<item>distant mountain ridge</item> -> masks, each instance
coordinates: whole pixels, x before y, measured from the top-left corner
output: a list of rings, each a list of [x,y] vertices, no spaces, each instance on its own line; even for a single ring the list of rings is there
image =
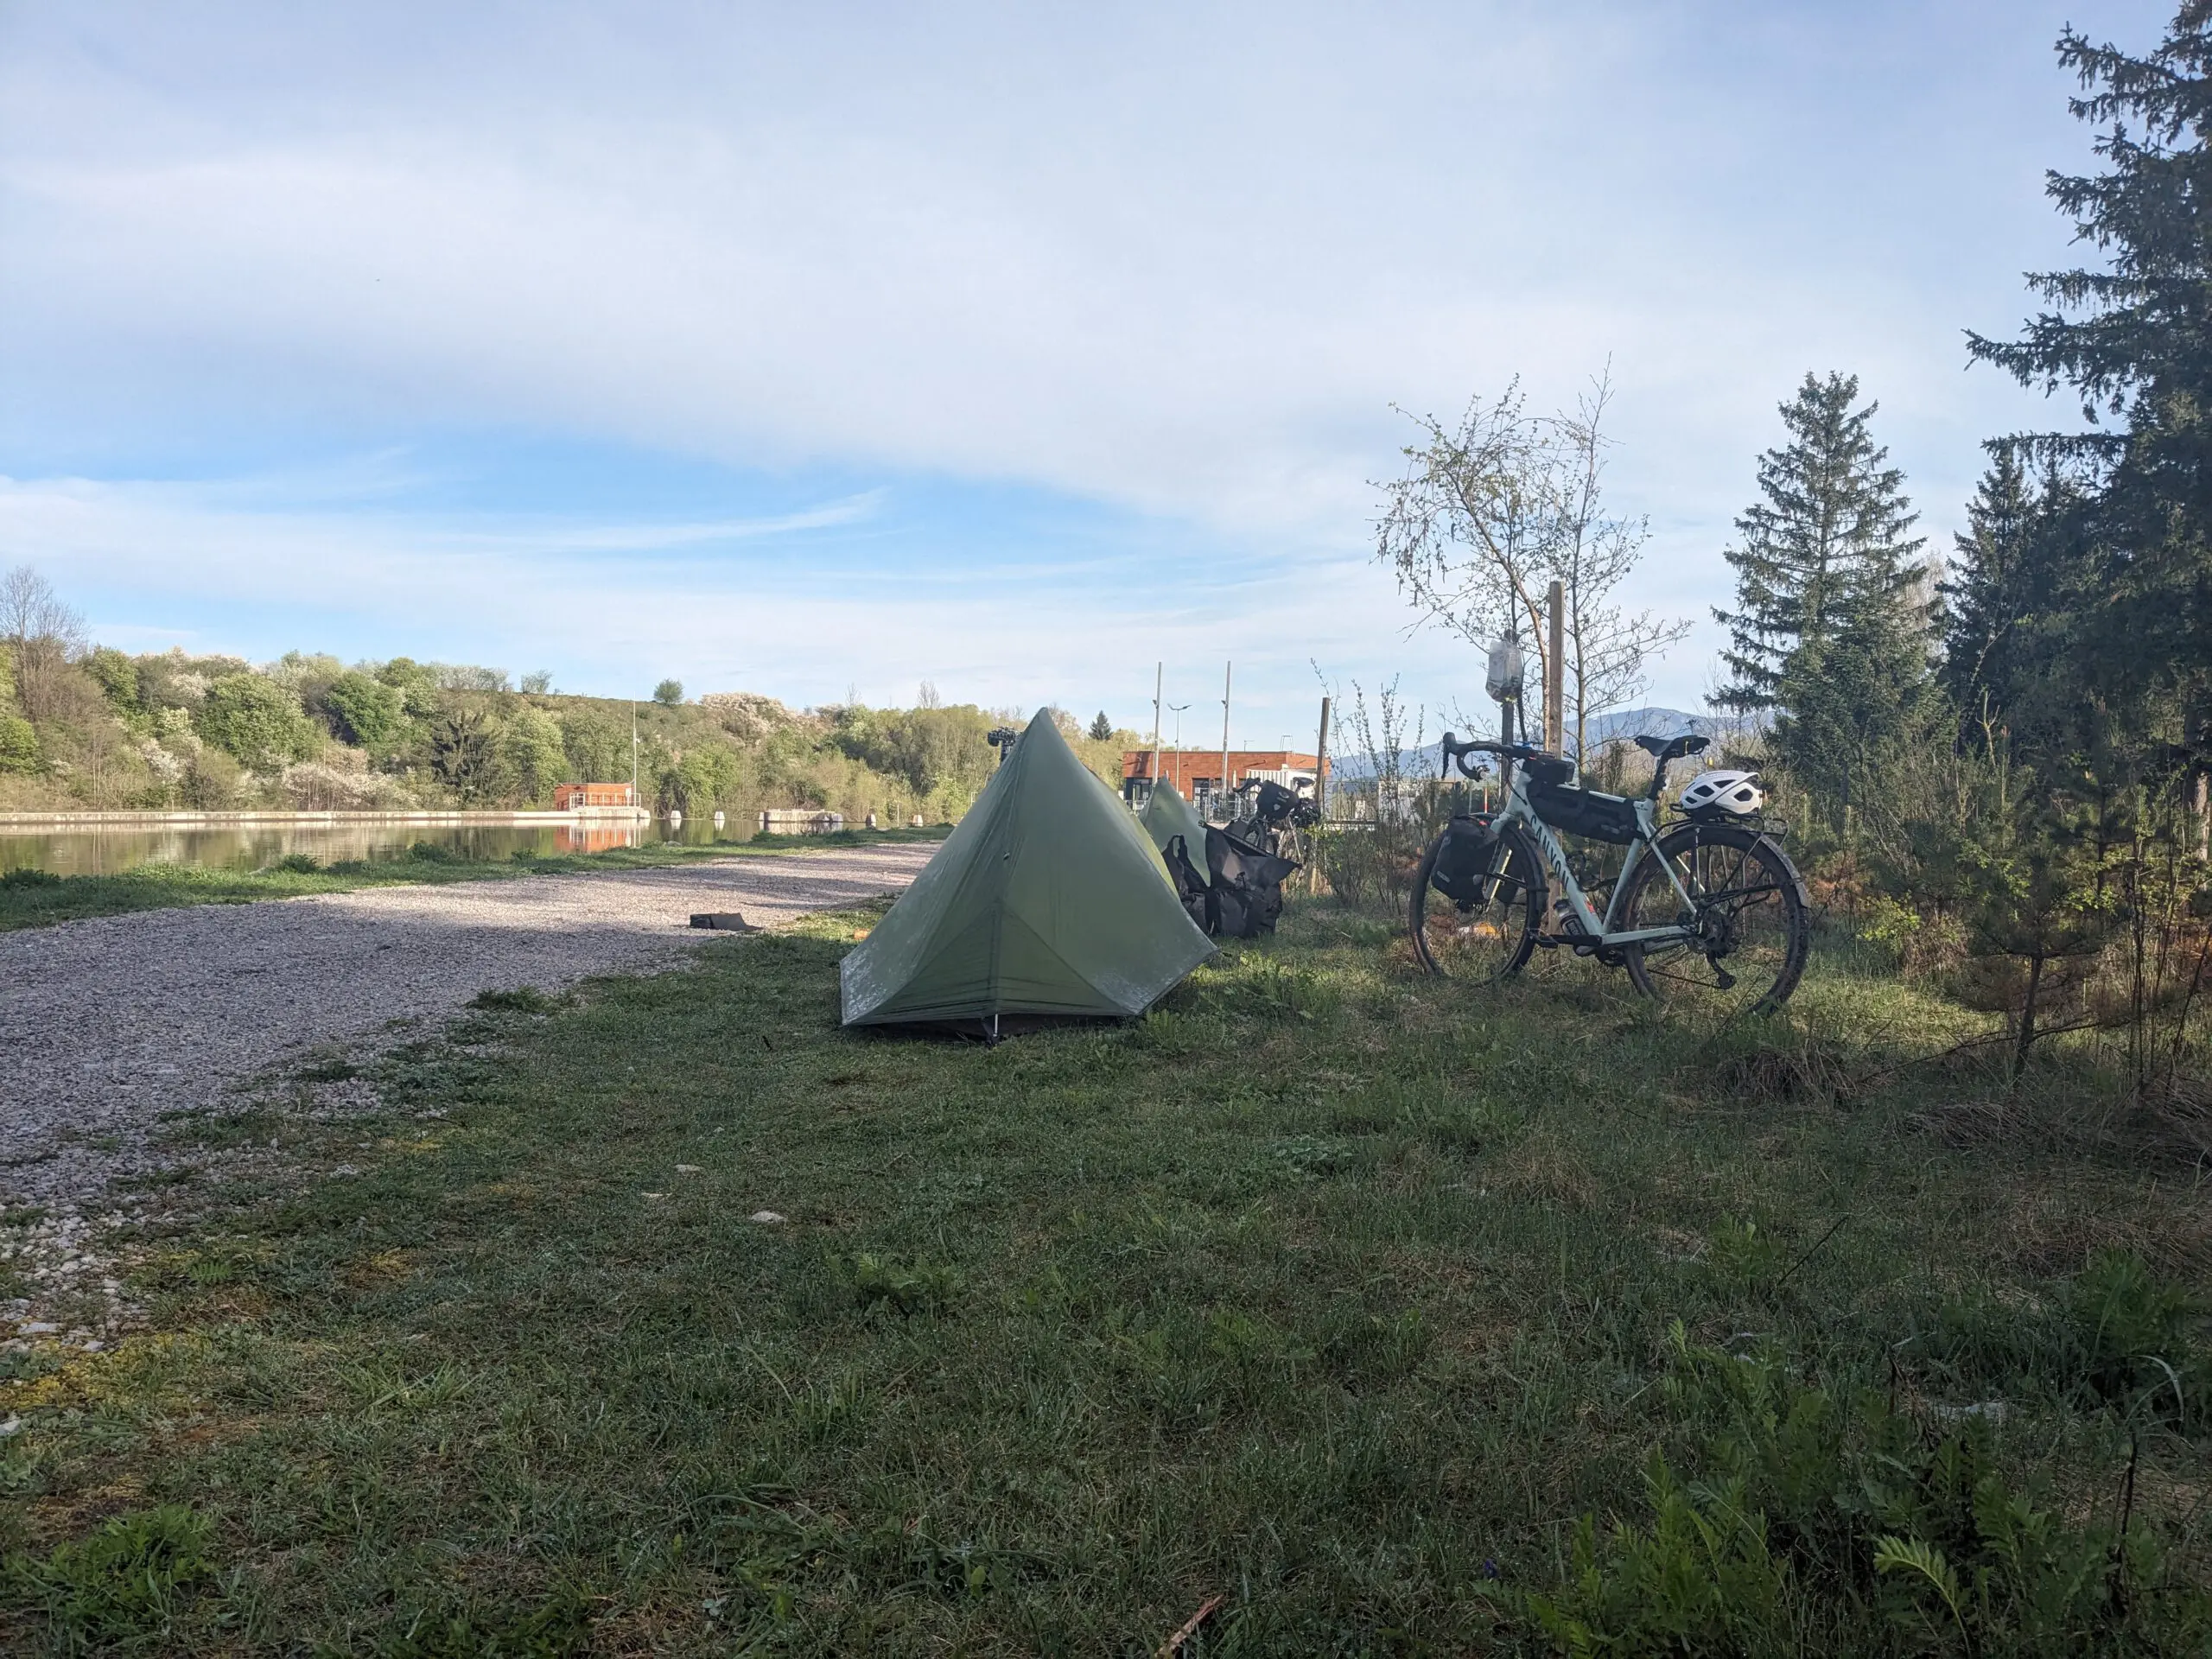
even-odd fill
[[[1592,747],[1642,735],[1669,738],[1688,734],[1718,738],[1727,723],[1715,717],[1656,706],[1606,713],[1589,721],[1589,741]],[[1403,752],[1402,775],[1416,778],[1439,776],[1441,764],[1440,741]],[[1363,753],[1340,753],[1332,759],[1332,776],[1350,782],[1373,775],[1376,769],[1371,757]],[[1478,734],[1486,739],[1497,736],[1496,725]],[[1478,734],[1468,732],[1456,734],[1462,738]]]

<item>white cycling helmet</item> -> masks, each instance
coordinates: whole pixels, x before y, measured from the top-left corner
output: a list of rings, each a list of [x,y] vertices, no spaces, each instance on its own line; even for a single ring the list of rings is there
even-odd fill
[[[1681,810],[1693,817],[1748,817],[1762,810],[1765,798],[1757,772],[1738,770],[1711,770],[1700,774],[1683,789],[1678,799]]]

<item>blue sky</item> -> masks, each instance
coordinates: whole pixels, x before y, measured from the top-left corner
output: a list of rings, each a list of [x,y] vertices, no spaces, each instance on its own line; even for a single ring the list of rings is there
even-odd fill
[[[1567,403],[1608,361],[1618,393],[1612,498],[1653,528],[1635,600],[1700,624],[1656,671],[1655,702],[1700,703],[1729,579],[1721,556],[1784,398],[1807,370],[1858,372],[1936,544],[1961,524],[1986,435],[2067,416],[1965,359],[1962,330],[2007,333],[2030,308],[2019,273],[2072,257],[2042,174],[2088,162],[2050,47],[2061,24],[2148,46],[2171,5],[2030,0],[1192,6],[620,4],[42,4],[0,3],[0,563],[36,563],[113,644],[275,655],[290,646],[550,669],[563,690],[634,696],[663,677],[808,702],[911,701],[920,681],[988,707],[1056,702],[1143,724],[1160,658],[1190,735],[1217,733],[1222,661],[1236,661],[1238,744],[1310,732],[1322,671],[1464,711],[1481,673],[1464,647],[1421,633],[1369,554],[1376,493],[1408,430],[1391,405],[1449,413],[1517,374],[1539,404]]]

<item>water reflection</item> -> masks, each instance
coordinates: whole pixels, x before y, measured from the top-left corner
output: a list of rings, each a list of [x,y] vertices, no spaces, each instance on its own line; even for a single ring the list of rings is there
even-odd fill
[[[744,820],[733,813],[728,827],[718,832],[706,817],[677,823],[499,823],[244,824],[218,827],[100,825],[22,831],[0,828],[0,871],[31,867],[60,874],[114,874],[150,861],[256,870],[289,855],[302,852],[326,864],[344,861],[383,861],[402,858],[414,843],[428,842],[461,858],[498,861],[523,851],[543,855],[594,852],[668,841],[696,846],[749,838]]]

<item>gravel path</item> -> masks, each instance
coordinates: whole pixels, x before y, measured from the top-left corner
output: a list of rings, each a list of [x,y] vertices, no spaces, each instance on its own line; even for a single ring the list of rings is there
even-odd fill
[[[892,844],[664,868],[383,888],[281,901],[160,910],[0,933],[0,1198],[75,1207],[117,1178],[153,1166],[146,1134],[165,1114],[213,1105],[246,1078],[326,1044],[370,1047],[404,1039],[410,1027],[446,1016],[486,989],[562,986],[593,975],[665,967],[710,936],[688,928],[692,912],[734,910],[765,925],[905,887],[936,852],[935,844]]]

